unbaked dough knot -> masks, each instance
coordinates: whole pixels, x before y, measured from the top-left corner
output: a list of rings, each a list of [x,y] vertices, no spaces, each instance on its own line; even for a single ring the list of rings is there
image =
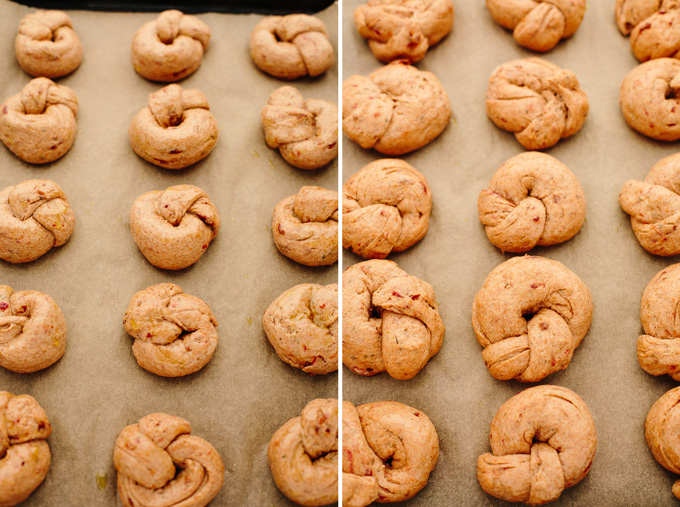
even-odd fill
[[[75,117],[78,108],[76,96],[70,88],[57,85],[48,78],[40,77],[31,80],[21,91],[21,102],[23,106],[25,114],[43,114],[48,106],[63,104],[69,108]]]
[[[138,423],[124,428],[117,439],[114,450],[114,465],[118,473],[118,490],[124,504],[142,507],[151,507],[161,505],[180,505],[202,507],[209,503],[219,491],[223,482],[224,467],[217,451],[204,439],[191,435],[191,427],[188,421],[178,417],[162,413],[155,413],[142,418]]]
[[[616,17],[618,28],[623,35],[630,36],[631,47],[634,55],[641,62],[664,57],[672,57],[677,58],[680,50],[680,39],[678,35],[678,26],[680,22],[680,2],[676,0],[652,0],[617,0],[616,7]]]

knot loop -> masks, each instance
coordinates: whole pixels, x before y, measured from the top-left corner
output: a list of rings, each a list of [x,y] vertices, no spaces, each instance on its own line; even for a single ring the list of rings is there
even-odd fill
[[[177,185],[169,187],[164,191],[154,191],[143,194],[134,202],[130,214],[130,226],[134,240],[147,260],[159,268],[175,270],[190,266],[199,260],[219,231],[220,223],[219,213],[205,192],[198,187],[191,185]]]
[[[450,32],[454,22],[454,10],[452,0],[428,0],[417,2],[406,0],[373,0],[356,8],[354,12],[354,21],[359,34],[367,40],[371,50],[378,59],[386,63],[396,59],[405,59],[412,63],[420,61],[425,55],[428,49],[436,44]]]
[[[167,169],[182,169],[199,161],[208,156],[215,146],[218,136],[217,121],[210,111],[207,99],[201,91],[196,89],[183,90],[178,84],[171,84],[149,95],[148,107],[141,110],[133,119],[129,128],[129,138],[134,151],[148,162]]]
[[[332,265],[338,260],[338,196],[337,192],[314,186],[303,186],[298,193],[285,199],[278,203],[274,210],[272,220],[272,231],[275,244],[282,254],[299,263],[310,266]]]
[[[223,484],[224,468],[221,458],[213,446],[202,438],[192,435],[189,422],[179,417],[161,413],[155,413],[144,417],[136,424],[125,427],[119,435],[114,448],[114,465],[118,473],[118,490],[123,504],[146,506],[161,504],[166,505],[174,505],[182,502],[188,505],[205,506],[216,496]]]
[[[368,77],[356,75],[352,76],[343,83],[342,91],[343,99],[343,131],[355,142],[363,148],[373,148],[386,155],[401,155],[421,148],[436,138],[444,130],[451,116],[451,106],[447,93],[435,75],[426,71],[421,71],[411,65],[405,60],[396,60],[374,72]]]
[[[160,13],[156,19],[146,23],[138,30],[133,39],[132,48],[132,60],[135,71],[149,80],[161,82],[173,82],[178,81],[194,73],[200,66],[204,52],[208,49],[210,38],[210,28],[196,16],[186,15],[177,10],[168,10]]]
[[[500,380],[515,379],[526,382],[538,381],[550,374],[567,367],[575,349],[579,346],[591,323],[593,306],[591,295],[585,284],[578,277],[559,262],[539,257],[525,256],[511,259],[496,267],[489,275],[476,296],[473,305],[473,325],[478,341],[485,349],[481,355],[492,376]]]
[[[151,286],[133,296],[127,308],[123,322],[126,330],[134,339],[133,352],[140,366],[148,371],[164,377],[176,377],[191,374],[203,368],[211,359],[215,351],[218,340],[216,328],[218,324],[208,305],[199,298],[184,293],[180,286],[168,283]]]
[[[17,505],[27,499],[31,494],[43,481],[50,467],[51,457],[49,446],[45,440],[51,435],[52,428],[44,410],[33,397],[26,395],[17,396],[5,391],[0,391],[0,505]]]
[[[292,165],[301,169],[316,169],[324,166],[336,158],[338,149],[338,111],[336,106],[329,102],[313,99],[304,101],[301,93],[293,87],[285,86],[276,90],[270,95],[267,106],[262,109],[262,121],[267,144],[271,148],[278,148],[283,158]]]
[[[439,453],[439,442],[436,430],[429,418],[423,412],[398,402],[388,401],[369,403],[355,407],[352,403],[344,401],[343,407],[343,505],[350,507],[365,507],[374,501],[385,502],[399,502],[412,498],[426,485],[430,474],[437,462]]]
[[[372,162],[351,177],[343,186],[343,247],[348,249],[365,258],[385,258],[392,252],[399,252],[405,250],[422,239],[428,230],[431,207],[431,194],[429,186],[423,174],[407,163],[398,159],[383,159]]]
[[[658,376],[667,374],[675,380],[680,380],[680,316],[677,311],[677,307],[680,302],[680,264],[674,264],[660,271],[654,276],[645,289],[642,296],[640,318],[645,334],[640,336],[637,343],[637,353],[640,366],[649,374]]]
[[[42,10],[27,15],[21,20],[15,42],[15,53],[20,66],[29,74],[35,77],[57,78],[69,74],[78,68],[82,60],[83,52],[81,43],[73,28],[72,20],[65,12],[53,10]]]
[[[507,29],[512,30],[515,41],[520,45],[534,51],[541,52],[547,52],[556,46],[560,41],[573,35],[579,27],[583,19],[586,8],[586,0],[531,0],[519,2],[510,0],[487,0],[487,7],[495,22]]]
[[[391,377],[403,380],[413,378],[440,349],[445,331],[432,286],[425,282],[407,274],[392,261],[380,260],[370,260],[352,266],[343,273],[343,363],[355,373],[368,376],[387,371]]]
[[[559,386],[543,385],[524,390],[506,401],[497,412],[492,422],[489,437],[492,453],[485,453],[478,458],[477,467],[478,481],[485,492],[502,500],[537,505],[556,500],[564,489],[574,486],[588,474],[596,450],[597,438],[593,419],[583,400],[571,390]]]
[[[275,482],[280,491],[289,499],[301,505],[325,505],[337,503],[338,497],[338,401],[334,399],[315,399],[306,405],[299,416],[291,419],[278,429],[271,439],[268,446],[268,462]]]
[[[515,60],[499,66],[494,70],[490,78],[486,99],[486,107],[488,116],[498,127],[514,133],[521,145],[530,150],[539,150],[548,148],[554,145],[561,139],[572,136],[582,128],[589,110],[587,95],[581,89],[576,77],[571,71],[560,69],[557,65],[538,58],[530,58],[522,60]]]
[[[41,77],[32,80],[17,94],[9,98],[0,105],[0,139],[13,153],[26,162],[40,164],[54,161],[66,154],[71,147],[75,137],[78,104],[76,96],[70,88],[56,84],[47,78]]]
[[[668,141],[674,141],[680,139],[680,76],[680,61],[674,58],[659,58],[640,64],[627,74],[621,85],[620,92],[620,104],[623,115],[629,126],[636,131],[648,137],[659,140]]]
[[[35,291],[14,292],[10,286],[0,285],[0,366],[19,373],[28,373],[44,369],[58,361],[64,353],[66,342],[66,325],[64,317],[59,307],[49,295]]]
[[[327,31],[323,22],[318,18],[304,14],[293,14],[285,16],[273,16],[265,18],[256,25],[250,36],[250,51],[253,61],[260,70],[280,79],[295,79],[308,75],[314,77],[323,74],[333,66],[335,58],[333,48],[329,40]]]
[[[338,293],[337,284],[323,286],[315,284],[301,284],[293,287],[276,298],[264,313],[262,323],[267,337],[280,359],[290,365],[312,375],[325,374],[338,370]]]
[[[574,174],[563,164],[551,156],[536,152],[519,154],[505,162],[494,175],[487,189],[481,191],[478,200],[479,217],[486,230],[489,240],[504,252],[527,252],[537,245],[548,246],[567,241],[580,231],[585,219],[586,203],[582,187]]]
[[[73,231],[75,219],[65,194],[57,184],[49,180],[27,180],[13,187],[9,187],[0,192],[0,258],[13,263],[29,262],[38,258],[54,247],[62,246],[70,237]]]

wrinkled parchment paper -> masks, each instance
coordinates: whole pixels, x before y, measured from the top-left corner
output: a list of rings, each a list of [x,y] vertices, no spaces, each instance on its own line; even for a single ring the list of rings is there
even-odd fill
[[[129,55],[132,36],[154,14],[69,12],[71,16],[84,48],[84,62],[74,74],[58,81],[74,89],[79,101],[78,131],[73,149],[59,161],[45,166],[26,165],[0,144],[0,189],[30,178],[50,178],[63,187],[76,216],[75,231],[69,243],[24,266],[0,263],[0,282],[18,290],[34,289],[50,294],[63,309],[68,327],[66,355],[55,365],[36,374],[20,375],[0,369],[0,390],[33,395],[46,410],[54,429],[49,442],[54,459],[45,482],[23,506],[118,506],[112,457],[114,443],[121,428],[152,412],[163,411],[188,419],[195,433],[211,442],[222,456],[226,470],[224,487],[211,505],[224,506],[292,505],[275,487],[266,460],[267,443],[275,431],[315,397],[337,397],[337,373],[313,378],[281,362],[262,332],[261,317],[268,305],[281,293],[297,283],[335,283],[338,268],[306,268],[278,254],[270,233],[271,214],[276,203],[308,184],[337,188],[337,162],[317,171],[301,171],[290,166],[265,144],[259,114],[271,92],[285,83],[261,73],[251,62],[248,49],[249,32],[263,16],[208,14],[198,16],[212,28],[211,44],[198,71],[179,84],[204,91],[221,130],[216,148],[207,159],[183,171],[166,171],[145,162],[132,152],[126,132],[131,119],[147,102],[147,95],[161,87],[135,74]],[[219,322],[219,343],[213,360],[197,374],[177,379],[162,379],[140,368],[132,355],[130,339],[121,322],[131,295],[151,284],[172,282],[208,302]],[[178,272],[161,271],[147,262],[132,240],[128,222],[130,206],[139,194],[186,182],[206,189],[222,216],[222,230],[198,264]],[[21,18],[32,9],[4,0],[0,0],[0,100],[18,92],[31,78],[21,70],[14,57],[14,37]],[[293,82],[305,96],[337,102],[337,66],[323,77]],[[337,4],[318,15],[325,21],[337,51]]]
[[[575,72],[590,101],[590,112],[582,131],[547,151],[568,166],[579,177],[587,199],[587,220],[581,232],[566,244],[536,248],[530,253],[558,260],[581,277],[591,290],[594,302],[593,324],[567,369],[541,381],[571,388],[583,398],[593,414],[598,434],[598,448],[591,471],[583,482],[565,491],[554,506],[648,506],[675,505],[670,489],[676,477],[655,462],[643,437],[645,416],[656,399],[678,384],[668,377],[651,377],[638,366],[635,341],[642,330],[639,319],[640,299],[644,287],[658,271],[680,259],[653,257],[638,245],[627,218],[618,205],[618,195],[626,179],[642,179],[660,158],[678,152],[678,143],[659,143],[636,134],[626,124],[619,110],[619,85],[626,74],[638,63],[631,53],[629,41],[618,32],[614,17],[614,1],[588,0],[586,16],[577,34],[543,57]],[[452,32],[417,65],[438,75],[450,97],[455,118],[441,136],[431,144],[403,158],[425,174],[433,192],[433,210],[429,230],[424,240],[404,253],[390,255],[404,270],[433,284],[447,331],[442,349],[413,380],[396,381],[385,374],[365,379],[343,369],[343,396],[357,404],[383,399],[397,400],[424,411],[432,419],[441,440],[441,456],[426,488],[403,506],[448,506],[509,505],[485,494],[476,480],[476,459],[489,449],[488,436],[491,420],[504,401],[529,385],[492,379],[485,366],[470,322],[473,297],[493,268],[512,256],[503,254],[488,241],[477,214],[477,197],[503,162],[524,150],[513,135],[497,128],[485,115],[485,97],[489,75],[498,64],[535,55],[515,44],[512,34],[494,23],[482,1],[454,0],[456,15]],[[381,65],[356,32],[351,16],[360,0],[345,0],[343,10],[344,80],[353,74],[367,75]],[[344,137],[344,180],[381,154],[363,150]],[[345,251],[344,266],[352,265],[362,259]]]

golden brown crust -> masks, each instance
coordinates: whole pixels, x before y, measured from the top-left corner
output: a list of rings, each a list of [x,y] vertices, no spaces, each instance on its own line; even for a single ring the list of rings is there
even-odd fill
[[[359,34],[367,40],[371,50],[378,59],[386,63],[398,59],[405,59],[412,63],[419,61],[424,57],[428,49],[436,44],[451,31],[454,19],[454,9],[452,0],[426,0],[422,1],[404,0],[370,0],[365,4],[357,7],[354,12],[354,21]]]
[[[338,147],[338,109],[333,103],[309,98],[306,102],[298,90],[290,86],[284,86],[271,93],[267,104],[261,111],[262,121],[267,144],[270,148],[279,149],[281,155],[289,164],[301,169],[317,169],[326,165],[337,157]]]
[[[491,375],[500,380],[516,379],[525,382],[536,382],[550,374],[567,367],[575,350],[580,344],[588,330],[592,319],[593,304],[590,292],[581,279],[559,262],[539,257],[526,256],[513,258],[496,267],[489,275],[473,301],[472,322],[478,341],[484,348],[482,356]]]
[[[680,264],[674,264],[663,269],[654,276],[642,293],[640,319],[645,333],[638,338],[637,347],[638,360],[641,368],[650,374],[658,376],[667,374],[675,380],[680,380],[680,328],[677,324],[677,307],[680,300]]]
[[[173,82],[178,81],[194,73],[200,66],[204,52],[208,49],[210,38],[210,28],[196,16],[186,15],[177,10],[167,10],[160,13],[157,18],[142,25],[133,38],[132,47],[132,63],[136,72],[147,79],[160,82]]]
[[[429,476],[437,463],[439,452],[439,440],[434,426],[425,413],[404,404],[392,401],[372,402],[355,407],[352,403],[344,401],[343,409],[343,507],[363,507],[375,501],[382,503],[400,502],[412,498],[426,486]]]
[[[356,75],[349,77],[343,84],[342,90],[343,102],[343,130],[347,136],[363,148],[372,148],[386,155],[400,155],[419,149],[434,140],[446,128],[451,116],[451,107],[448,95],[441,83],[433,73],[419,70],[408,64],[407,60],[396,60],[374,72],[368,77]]]
[[[186,268],[199,260],[219,231],[220,219],[218,211],[206,193],[198,187],[191,185],[178,185],[169,187],[164,191],[154,191],[143,194],[133,203],[130,213],[130,227],[133,238],[142,253],[151,264],[162,269],[176,270]]]
[[[272,436],[268,446],[268,463],[277,487],[284,495],[297,504],[309,507],[315,507],[337,503],[338,496],[338,401],[334,399],[316,399],[307,404],[302,411],[300,416],[289,420]]]
[[[680,33],[678,29],[680,22],[680,5],[674,0],[617,0],[615,10],[617,25],[622,34],[630,37],[631,48],[636,58],[642,62],[652,59],[666,57],[677,58],[680,51]]]
[[[385,260],[369,260],[350,267],[343,273],[343,363],[356,374],[369,376],[386,371],[391,377],[403,380],[413,378],[441,348],[445,331],[432,286],[425,282],[404,272],[394,262]]]
[[[630,180],[625,183],[619,196],[619,202],[623,210],[631,216],[631,224],[636,237],[643,248],[654,255],[670,256],[680,253],[680,231],[678,227],[680,220],[680,155],[676,154],[664,158],[655,164],[647,175],[644,181]]]
[[[26,395],[13,396],[10,392],[0,391],[0,507],[12,507],[26,500],[44,480],[50,467],[51,457],[49,446],[45,440],[51,435],[52,428],[44,410],[33,397]]]
[[[224,481],[224,467],[220,456],[213,446],[202,438],[192,435],[190,423],[182,418],[162,413],[154,413],[144,417],[136,424],[125,427],[119,435],[115,445],[113,459],[117,474],[117,483],[120,502],[126,507],[157,507],[161,505],[171,505],[175,507],[204,507],[217,495]]]
[[[549,385],[543,385],[527,389],[512,397],[503,404],[492,421],[489,438],[493,454],[485,453],[477,459],[477,476],[481,486],[485,492],[500,499],[512,502],[522,502],[529,505],[539,505],[558,499],[564,489],[574,486],[588,474],[597,447],[597,439],[594,421],[584,401],[574,392],[566,388]]]
[[[407,163],[399,159],[381,159],[367,165],[351,177],[343,186],[343,247],[367,259],[374,258],[386,258],[392,251],[397,252],[405,250],[421,240],[427,232],[431,207],[431,192],[424,175]]]
[[[73,144],[76,132],[76,117],[79,104],[74,93],[70,88],[56,84],[47,78],[41,77],[32,80],[17,94],[7,99],[0,106],[0,140],[17,156],[28,163],[41,164],[55,161],[67,153]]]
[[[209,155],[217,142],[218,134],[217,121],[210,111],[207,99],[201,91],[196,89],[183,90],[178,84],[171,84],[149,95],[148,106],[140,111],[133,119],[129,128],[129,138],[134,151],[148,162],[167,169],[181,169],[194,164]]]
[[[325,374],[338,370],[338,293],[337,284],[323,286],[315,284],[301,284],[293,287],[279,296],[267,309],[263,316],[263,327],[267,337],[280,359],[292,366],[312,375]]]
[[[491,75],[486,98],[487,115],[499,128],[513,133],[520,144],[529,150],[541,150],[551,147],[562,139],[574,135],[582,128],[589,110],[588,97],[581,88],[576,76],[569,70],[561,69],[555,64],[539,58],[528,58],[521,60],[514,60],[498,66]]]
[[[333,66],[335,59],[333,48],[328,38],[328,34],[324,23],[319,18],[304,14],[293,14],[285,16],[272,16],[264,18],[254,28],[250,36],[250,54],[255,64],[260,70],[277,78],[291,80],[306,76],[316,77],[326,72]]]
[[[641,134],[654,139],[665,141],[674,141],[680,139],[680,99],[678,95],[680,91],[680,61],[672,58],[659,58],[640,64],[627,74],[621,85],[620,92],[620,106],[624,117],[629,126]]]
[[[573,35],[579,27],[585,14],[586,6],[586,0],[486,0],[487,7],[494,21],[505,28],[513,31],[513,37],[518,44],[536,52],[547,52],[556,46],[560,41]]]
[[[0,285],[0,366],[18,373],[31,373],[48,367],[58,361],[64,354],[66,343],[66,323],[62,311],[53,299],[46,294],[36,291],[27,291],[15,292],[8,285]]]
[[[65,12],[54,10],[41,10],[27,15],[21,20],[15,42],[15,53],[20,66],[30,75],[36,77],[58,78],[69,74],[78,68],[83,58],[83,49],[79,38],[73,29],[71,18]]]
[[[285,199],[278,203],[274,210],[272,220],[272,233],[276,247],[285,256],[301,264],[309,266],[325,266],[334,264],[338,258],[338,196],[337,192],[314,186],[303,186],[298,193]]]
[[[680,413],[678,409],[680,402],[680,386],[668,391],[654,403],[647,416],[645,424],[645,437],[650,450],[658,463],[668,470],[676,474],[680,474],[680,450],[678,436],[680,430],[678,424]],[[680,499],[680,480],[676,480],[672,488],[672,492],[676,498]]]
[[[50,180],[27,180],[16,185],[0,191],[0,259],[14,263],[21,263],[33,261],[48,252],[51,248],[60,246],[67,242],[73,231],[75,219],[65,194],[57,184]]]
[[[546,154],[535,152],[526,152],[511,158],[504,163],[494,175],[487,189],[481,191],[478,200],[479,219],[485,227],[487,236],[492,243],[503,251],[521,253],[529,251],[537,245],[546,246],[561,243],[570,239],[579,232],[585,220],[586,202],[582,187],[574,174],[563,164],[553,157]]]
[[[130,301],[123,322],[127,333],[134,338],[133,353],[140,366],[148,371],[164,377],[176,377],[191,374],[201,369],[211,360],[218,342],[217,321],[209,307],[204,301],[194,296],[184,293],[180,286],[168,282],[151,286],[135,294]]]

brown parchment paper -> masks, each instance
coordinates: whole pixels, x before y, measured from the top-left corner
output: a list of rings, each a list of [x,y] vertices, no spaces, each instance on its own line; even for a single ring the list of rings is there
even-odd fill
[[[590,101],[590,113],[581,132],[546,151],[567,165],[578,176],[587,197],[587,220],[581,232],[569,242],[551,248],[535,248],[531,253],[557,260],[579,275],[590,288],[594,302],[593,324],[567,369],[541,381],[571,388],[583,398],[593,414],[598,434],[598,446],[591,472],[582,483],[565,491],[554,506],[655,506],[676,504],[670,489],[676,477],[655,462],[644,439],[644,420],[652,404],[665,392],[678,384],[669,378],[649,376],[637,365],[636,340],[642,330],[639,319],[641,292],[656,272],[680,259],[653,257],[638,246],[627,217],[618,206],[618,195],[626,179],[643,179],[653,164],[680,149],[677,143],[666,144],[647,139],[628,128],[619,110],[619,87],[623,78],[637,63],[630,50],[629,40],[620,34],[615,25],[613,0],[588,0],[586,16],[577,34],[543,57],[575,72]],[[453,31],[417,65],[438,75],[451,99],[454,117],[440,139],[403,158],[425,174],[433,193],[433,210],[428,234],[420,243],[405,252],[389,256],[406,271],[433,284],[446,329],[443,348],[412,381],[396,381],[385,374],[365,379],[343,369],[343,395],[356,404],[385,399],[401,401],[427,413],[440,434],[441,456],[426,488],[403,506],[448,506],[509,505],[485,494],[476,480],[476,457],[490,451],[488,436],[491,420],[504,401],[529,385],[493,379],[486,369],[470,322],[473,297],[493,268],[509,258],[489,243],[477,215],[477,197],[503,162],[524,150],[513,135],[497,128],[485,115],[485,97],[489,75],[499,63],[536,55],[516,45],[510,33],[493,22],[482,0],[454,0],[456,13]],[[366,75],[381,66],[355,29],[351,15],[359,0],[343,1],[344,79],[355,73]],[[381,154],[363,150],[344,137],[343,181]],[[344,266],[363,260],[345,251]]]
[[[53,457],[51,469],[43,485],[22,505],[77,507],[118,505],[112,456],[114,441],[122,428],[157,410],[189,419],[194,433],[214,444],[225,464],[225,484],[212,506],[293,505],[276,489],[267,465],[266,448],[273,433],[315,397],[337,397],[337,373],[314,378],[281,362],[262,332],[261,316],[277,295],[298,283],[335,283],[338,267],[306,268],[278,254],[269,230],[273,208],[279,201],[309,184],[337,188],[337,162],[317,171],[301,171],[290,166],[265,144],[259,113],[271,92],[285,83],[265,75],[252,64],[248,48],[249,33],[262,16],[210,14],[198,16],[211,27],[212,39],[199,71],[179,84],[204,91],[221,129],[216,148],[208,158],[189,169],[172,172],[150,165],[133,153],[126,133],[131,119],[146,104],[148,94],[161,87],[135,74],[129,56],[133,34],[155,14],[69,12],[84,46],[84,62],[74,74],[57,81],[73,88],[79,99],[78,132],[73,149],[62,159],[44,167],[25,164],[0,144],[0,189],[30,178],[50,178],[62,186],[77,217],[71,241],[34,262],[22,265],[0,264],[0,282],[19,290],[34,289],[50,294],[63,309],[68,327],[66,355],[55,365],[36,374],[20,375],[0,369],[0,390],[33,395],[46,410],[54,429],[49,441]],[[131,352],[131,340],[122,327],[123,314],[133,293],[161,281],[178,283],[185,291],[207,301],[218,320],[219,343],[213,360],[197,374],[177,379],[164,379],[139,368]],[[130,206],[140,193],[183,183],[195,184],[206,190],[221,213],[222,231],[196,265],[178,272],[162,271],[149,264],[132,241],[128,221]],[[30,79],[15,62],[14,38],[20,20],[30,9],[6,0],[0,0],[0,98],[19,92]],[[337,102],[337,65],[323,77],[293,82],[305,96]],[[333,46],[337,49],[337,4],[318,14],[327,26]],[[97,475],[106,476],[107,487],[98,488]]]

